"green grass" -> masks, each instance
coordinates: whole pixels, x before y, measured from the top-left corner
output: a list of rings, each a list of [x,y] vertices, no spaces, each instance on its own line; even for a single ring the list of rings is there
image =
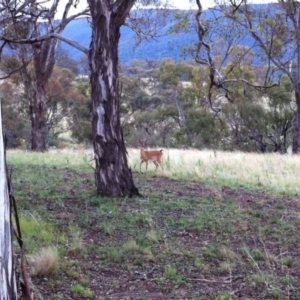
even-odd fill
[[[7,159],[8,163],[12,162],[16,165],[21,166],[46,166],[49,168],[68,168],[84,170],[90,171],[91,169],[90,165],[92,164],[92,151],[83,151],[75,152],[60,150],[52,152],[40,153],[15,150],[7,150]]]
[[[90,289],[85,287],[80,284],[75,284],[71,289],[72,292],[75,297],[84,298],[88,299],[89,298],[93,298],[93,293]]]
[[[30,253],[41,247],[44,247],[54,245],[65,242],[65,236],[57,228],[47,221],[43,220],[40,216],[35,216],[31,214],[20,214],[20,226],[22,229],[23,240],[26,246],[26,250]]]
[[[49,299],[63,299],[65,290],[75,299],[93,298],[97,295],[103,297],[127,297],[129,292],[132,299],[139,299],[139,295],[151,299],[150,289],[160,293],[167,299],[184,299],[184,292],[192,291],[194,299],[234,299],[234,292],[242,289],[246,296],[259,299],[300,299],[300,293],[295,287],[300,285],[300,279],[296,276],[300,263],[297,247],[300,241],[299,229],[300,225],[298,198],[277,197],[281,193],[289,196],[298,194],[298,184],[292,178],[289,189],[279,192],[288,185],[288,179],[298,176],[298,157],[260,156],[237,153],[233,154],[220,153],[210,157],[207,152],[193,154],[194,164],[190,163],[191,157],[170,156],[164,177],[157,177],[150,171],[148,175],[134,173],[135,182],[144,197],[119,199],[95,196],[95,191],[93,171],[86,163],[85,159],[77,153],[48,153],[42,154],[8,151],[8,160],[12,171],[13,189],[18,205],[26,254],[39,253],[40,248],[55,247],[59,255],[59,271],[43,282],[43,290],[53,294]],[[261,180],[259,185],[255,178],[267,166],[275,181]],[[280,183],[275,180],[287,168],[292,172]],[[248,186],[248,192],[237,190],[239,186]],[[219,186],[225,184],[225,173],[228,189],[223,189]],[[260,189],[266,190],[267,194],[254,192]],[[246,164],[238,167],[237,161]],[[254,163],[254,158],[258,159],[260,163]],[[156,175],[163,175],[160,170]],[[202,184],[209,181],[210,185]],[[130,282],[131,289],[127,288]]]

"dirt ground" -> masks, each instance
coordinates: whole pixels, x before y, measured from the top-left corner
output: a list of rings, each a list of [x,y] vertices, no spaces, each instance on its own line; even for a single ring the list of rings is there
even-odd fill
[[[300,203],[298,198],[273,196],[262,191],[251,191],[207,185],[200,182],[181,182],[162,177],[141,176],[135,173],[137,186],[144,197],[131,199],[99,199],[87,196],[85,201],[70,188],[65,197],[58,202],[48,198],[39,199],[32,203],[33,207],[42,207],[48,211],[52,222],[62,231],[67,231],[69,224],[75,224],[81,229],[83,248],[78,251],[66,250],[58,273],[52,278],[33,277],[33,282],[45,299],[108,299],[113,300],[162,299],[248,299],[300,299],[300,270],[299,229]],[[77,173],[69,170],[62,175],[68,180],[79,178],[92,184],[93,179],[92,174]],[[72,289],[78,283],[93,294],[77,292]],[[131,240],[136,241],[140,248],[130,247],[124,248],[124,243]],[[146,239],[151,230],[159,233],[158,238]],[[22,187],[16,184],[17,189]]]

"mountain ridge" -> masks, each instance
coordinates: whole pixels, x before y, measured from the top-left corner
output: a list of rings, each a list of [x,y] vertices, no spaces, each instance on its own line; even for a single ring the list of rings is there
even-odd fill
[[[160,37],[150,41],[144,40],[138,45],[136,45],[135,34],[130,28],[123,26],[121,28],[121,35],[119,43],[119,61],[122,63],[128,63],[134,59],[139,59],[143,60],[145,59],[158,60],[165,57],[169,57],[174,60],[183,59],[187,57],[182,56],[178,50],[178,45],[182,45],[182,47],[187,47],[196,41],[196,33],[187,33],[171,34]],[[72,21],[66,28],[63,33],[63,36],[71,40],[73,40],[87,48],[88,48],[91,40],[91,28],[89,22],[86,18],[80,18]],[[84,55],[82,52],[67,44],[62,42],[61,45],[62,49],[68,53],[71,58],[77,60]]]
[[[119,43],[119,59],[120,63],[127,64],[134,59],[143,60],[160,60],[164,58],[170,58],[175,61],[193,59],[192,54],[182,53],[182,49],[192,46],[193,44],[197,42],[197,34],[195,30],[188,32],[182,32],[174,34],[166,34],[170,28],[174,23],[174,18],[170,18],[170,23],[161,29],[162,36],[151,40],[144,40],[137,45],[135,41],[135,34],[129,27],[123,26],[121,28],[121,35]],[[70,22],[63,32],[63,36],[78,43],[87,48],[89,48],[92,33],[90,24],[87,18],[80,18]],[[79,60],[84,54],[68,44],[61,42],[61,47],[72,59]],[[253,39],[248,35],[241,41],[240,45],[252,47],[253,45]],[[216,15],[210,10],[208,9],[204,11],[204,19],[213,19]],[[223,37],[222,35],[216,29],[213,33],[215,41]],[[253,4],[252,6],[259,9],[267,4]],[[174,10],[174,13],[187,12],[186,10]],[[194,10],[190,10],[189,12],[193,12],[190,17],[194,17]],[[227,25],[225,23],[218,26]]]

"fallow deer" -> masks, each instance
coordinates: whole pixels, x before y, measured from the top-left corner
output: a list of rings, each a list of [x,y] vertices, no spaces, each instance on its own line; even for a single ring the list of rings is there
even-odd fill
[[[141,146],[140,151],[141,149],[141,155],[140,172],[142,173],[141,167],[144,162],[146,163],[146,172],[147,174],[148,161],[152,161],[155,165],[156,167],[155,171],[157,171],[157,169],[159,166],[159,164],[164,171],[162,163],[163,150],[145,150],[147,140],[145,139],[140,139],[139,142]]]

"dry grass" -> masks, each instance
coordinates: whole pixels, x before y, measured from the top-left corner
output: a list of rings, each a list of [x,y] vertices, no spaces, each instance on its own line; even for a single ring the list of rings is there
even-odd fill
[[[185,180],[199,180],[223,185],[241,187],[255,187],[268,189],[274,192],[288,194],[300,194],[300,187],[299,183],[300,171],[300,156],[294,155],[267,154],[232,152],[213,151],[207,150],[201,151],[191,150],[165,149],[163,158],[165,168],[164,175],[170,178]],[[134,170],[138,172],[139,160],[139,149],[129,149],[129,162]],[[154,170],[154,166],[150,166],[149,170]]]
[[[30,260],[32,268],[32,274],[35,276],[45,277],[49,277],[54,274],[55,274],[58,269],[59,263],[59,257],[57,249],[54,247],[46,247],[48,248],[43,248],[38,252],[34,254],[30,257]]]
[[[262,188],[277,193],[296,195],[300,195],[300,185],[298,184],[300,176],[300,156],[294,155],[267,154],[232,152],[205,150],[202,151],[189,149],[164,149],[163,163],[164,165],[164,172],[158,169],[157,173],[177,180],[198,181],[202,181],[225,186],[251,188]],[[18,164],[41,165],[45,164],[54,166],[76,168],[83,168],[92,171],[93,157],[92,150],[60,149],[52,150],[47,153],[36,153],[13,150],[8,151],[8,160]],[[134,171],[139,172],[140,156],[140,149],[128,149],[128,157],[130,166]],[[154,164],[149,163],[149,174],[155,170]]]

